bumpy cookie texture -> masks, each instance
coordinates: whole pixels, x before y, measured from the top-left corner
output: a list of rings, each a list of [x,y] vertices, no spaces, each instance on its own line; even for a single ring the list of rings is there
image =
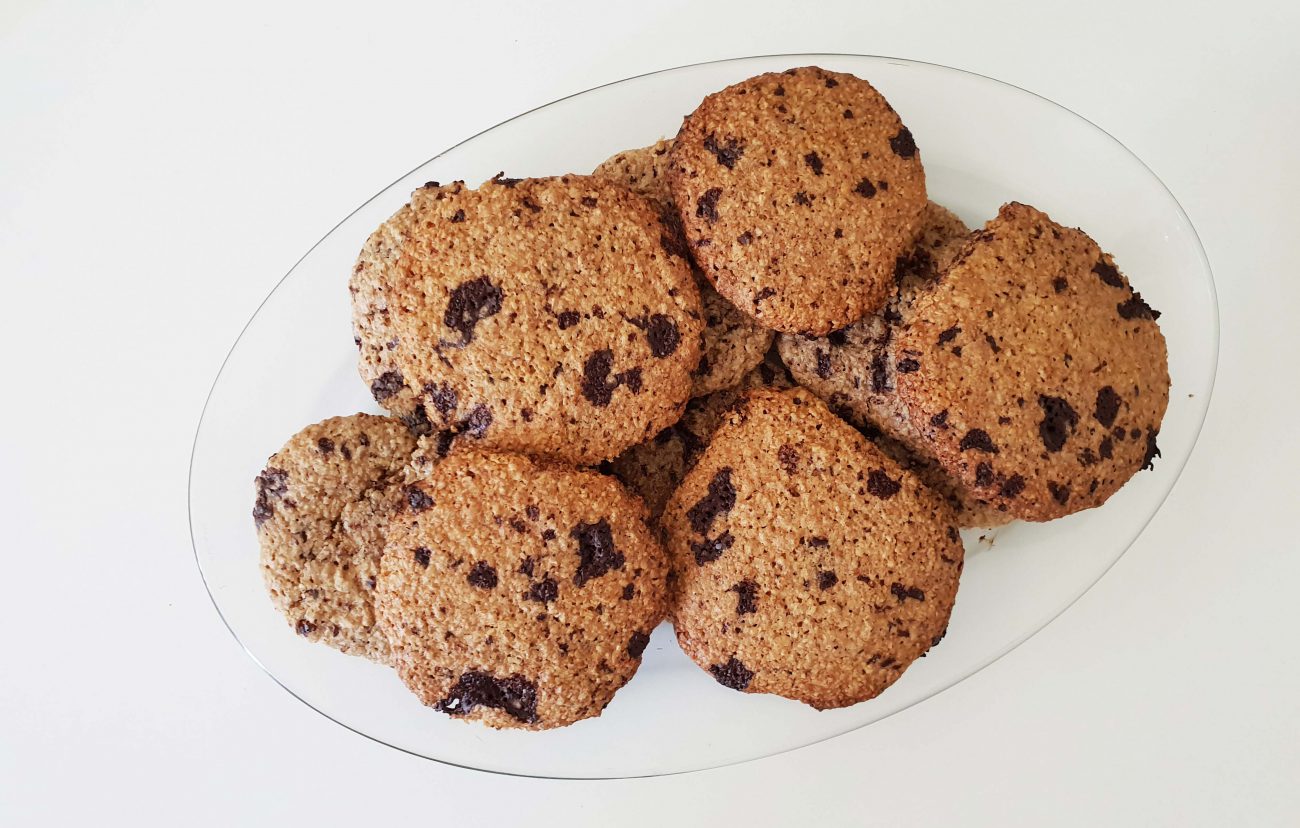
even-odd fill
[[[256,477],[253,515],[260,545],[263,576],[273,602],[298,634],[346,652],[384,662],[388,658],[388,645],[375,623],[374,596],[387,522],[397,503],[401,472],[415,446],[415,437],[396,419],[364,414],[329,419],[301,430],[270,458],[265,469]]]
[[[891,286],[895,260],[910,242],[927,199],[919,150],[899,116],[869,83],[853,76],[810,67],[755,77],[708,96],[684,122],[670,153],[669,185],[683,222],[692,255],[719,293],[766,326],[782,331],[826,334],[880,308]]]
[[[599,462],[675,422],[691,392],[691,372],[699,365],[702,312],[691,270],[648,200],[613,182],[582,176],[541,179],[495,178],[476,190],[430,182],[368,239],[351,280],[354,332],[361,349],[361,371],[377,401],[424,435],[439,435],[448,448],[456,441],[579,463]]]
[[[964,553],[948,504],[831,413],[810,391],[755,389],[735,407],[669,503],[663,515],[673,573],[673,619],[682,649],[722,685],[747,692],[774,693],[822,708],[846,706],[878,695],[943,636],[955,599]]]
[[[827,402],[831,410],[853,424],[884,451],[945,496],[956,509],[960,526],[996,526],[1010,521],[1010,516],[982,501],[976,490],[969,489],[944,472],[908,419],[907,409],[896,394],[898,366],[894,347],[897,331],[910,320],[912,306],[917,297],[934,286],[970,231],[954,213],[933,202],[928,204],[910,249],[896,261],[893,292],[881,311],[823,337],[783,334],[777,342],[782,358],[799,384],[808,388]]]
[[[794,382],[776,354],[771,351],[765,360],[743,377],[737,385],[690,401],[682,418],[650,440],[629,449],[612,462],[613,473],[646,501],[652,521],[657,521],[665,505],[685,474],[706,447],[729,409],[748,389],[760,387],[783,389],[792,387]]]
[[[636,671],[650,634],[666,613],[666,556],[645,525],[645,507],[612,477],[533,461],[521,456],[459,447],[421,479],[405,487],[404,507],[392,521],[380,577],[377,606],[399,676],[424,703],[453,717],[475,720],[496,728],[548,729],[598,715]]]
[[[896,334],[898,396],[905,402],[910,422],[948,473],[992,505],[1017,518],[1042,522],[1101,504],[1158,455],[1157,436],[1170,394],[1166,347],[1153,310],[1094,241],[1080,230],[1063,227],[1032,207],[1013,202],[965,242],[941,282],[914,302],[910,324]]]
[[[737,384],[747,372],[762,361],[772,342],[772,332],[756,322],[720,295],[697,268],[692,267],[700,293],[705,323],[700,363],[695,367],[692,397],[699,397]],[[680,220],[667,185],[668,153],[672,145],[671,140],[660,140],[654,145],[617,154],[597,167],[593,175],[614,180],[651,199],[660,207],[662,218],[682,251],[686,250]]]

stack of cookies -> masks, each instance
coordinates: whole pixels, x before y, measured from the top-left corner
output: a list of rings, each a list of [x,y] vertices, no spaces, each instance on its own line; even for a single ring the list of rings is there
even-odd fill
[[[1154,311],[1092,239],[1025,204],[1009,203],[977,232],[927,197],[921,150],[890,104],[865,80],[812,67],[755,77],[706,97],[673,139],[614,156],[589,175],[425,185],[367,240],[349,282],[361,376],[386,414],[329,418],[294,435],[257,477],[254,513],[270,597],[299,635],[391,666],[425,705],[495,727],[547,729],[598,715],[637,670],[653,628],[669,618],[683,651],[723,687],[796,699],[821,710],[874,698],[945,635],[964,560],[959,528],[1052,519],[1100,505],[1159,454],[1155,443],[1170,391],[1165,346]]]

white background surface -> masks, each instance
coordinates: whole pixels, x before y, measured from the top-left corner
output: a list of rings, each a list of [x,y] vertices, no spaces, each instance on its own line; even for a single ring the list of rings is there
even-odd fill
[[[6,666],[0,672],[0,824],[526,824],[534,828],[588,824],[1062,824],[1293,825],[1300,821],[1300,563],[1295,536],[1300,288],[1295,267],[1300,12],[1292,2],[1028,4],[841,3],[806,11],[792,3],[600,3],[371,4],[351,11],[327,5],[0,2],[0,337],[5,369],[0,424],[1,615]],[[1223,323],[1219,381],[1200,446],[1166,506],[1123,560],[1071,610],[1014,653],[949,692],[861,732],[781,757],[691,776],[624,782],[545,782],[460,771],[400,754],[334,726],[284,693],[245,656],[215,616],[193,562],[186,522],[186,472],[193,429],[215,370],[251,311],[295,260],[340,218],[398,175],[449,145],[520,111],[590,86],[658,68],[719,57],[793,51],[853,51],[934,61],[991,75],[1055,99],[1117,135],[1165,180],[1199,229],[1217,278]]]

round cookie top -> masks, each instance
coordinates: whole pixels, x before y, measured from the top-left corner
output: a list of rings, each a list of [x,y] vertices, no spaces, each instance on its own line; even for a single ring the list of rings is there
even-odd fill
[[[913,245],[896,263],[894,291],[883,309],[825,337],[782,334],[777,342],[782,358],[799,384],[819,395],[834,412],[858,428],[898,463],[918,474],[924,482],[944,494],[956,509],[959,526],[996,526],[1010,521],[1010,516],[980,501],[977,493],[962,486],[959,481],[946,475],[911,425],[906,408],[897,395],[893,332],[909,320],[914,299],[935,283],[971,230],[952,212],[933,202],[928,203]]]
[[[1080,230],[1063,227],[1032,207],[1012,202],[966,242],[939,284],[916,300],[909,325],[898,332],[895,346],[898,389],[912,424],[947,471],[990,503],[1021,519],[1043,521],[1100,505],[1157,455],[1156,439],[1167,403],[1170,383],[1165,342],[1153,311],[1095,242]]]
[[[822,709],[849,705],[878,695],[943,636],[952,609],[963,562],[963,548],[948,505],[833,414],[809,391],[756,389],[735,407],[670,501],[662,517],[673,570],[673,620],[682,649],[719,682],[736,690],[778,694]]]
[[[383,546],[384,527],[400,493],[396,485],[417,441],[396,419],[366,414],[331,418],[301,430],[273,455],[255,481],[256,497],[253,513],[260,546],[260,564],[271,600],[298,634],[346,652],[384,662],[389,654],[386,640],[376,628],[373,597]]]
[[[627,450],[612,462],[613,473],[645,501],[652,522],[657,521],[665,505],[687,471],[710,441],[729,408],[750,388],[765,387],[783,389],[792,387],[794,382],[776,354],[771,351],[764,361],[744,376],[736,386],[690,400],[680,420],[651,439]]]
[[[891,286],[895,260],[910,242],[927,198],[920,155],[910,133],[888,103],[869,83],[854,76],[810,67],[754,77],[708,96],[684,122],[670,154],[669,184],[695,260],[724,297],[765,325],[781,331],[826,334],[880,308]]]
[[[612,478],[597,473],[535,462],[519,455],[489,453],[467,447],[457,450],[404,491],[405,508],[391,522],[376,602],[399,676],[422,702],[452,716],[476,720],[497,728],[548,729],[598,715],[635,672],[652,631],[666,614],[666,555],[646,527],[644,506]]]
[[[370,383],[375,399],[403,416],[428,422],[424,429],[469,438],[481,445],[576,463],[593,463],[613,456],[676,420],[691,391],[691,370],[698,366],[701,311],[695,281],[649,201],[612,182],[585,176],[517,180],[496,177],[475,191],[461,184],[425,186],[368,240],[351,280],[356,338],[361,342],[363,376],[381,372]]]
[[[759,324],[718,293],[698,269],[692,266],[700,294],[705,324],[700,362],[693,371],[692,397],[699,397],[736,385],[752,369],[762,361],[773,341],[773,332]],[[680,242],[681,250],[686,250],[681,224],[667,186],[668,154],[672,145],[672,140],[661,140],[653,145],[620,153],[600,164],[592,174],[616,181],[649,198],[659,206],[665,224]]]

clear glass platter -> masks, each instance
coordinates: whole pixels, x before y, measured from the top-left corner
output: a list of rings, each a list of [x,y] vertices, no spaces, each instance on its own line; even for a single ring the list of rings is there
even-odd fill
[[[336,226],[294,266],[257,310],[222,365],[200,420],[192,457],[189,500],[193,545],[202,576],[221,617],[252,658],[290,693],[334,722],[389,746],[437,761],[486,771],[542,777],[612,778],[680,773],[731,764],[800,748],[865,726],[944,691],[1014,649],[1070,606],[1120,558],[1164,502],[1194,447],[1210,399],[1218,353],[1218,311],[1212,274],[1195,230],[1174,197],[1144,163],[1099,127],[1047,99],[986,77],[936,65],[882,57],[802,54],[746,58],[674,68],[594,88],[517,116],[436,156],[387,187]],[[301,640],[274,610],[263,588],[251,511],[254,477],[269,456],[297,429],[328,416],[378,410],[357,375],[346,282],[366,236],[426,180],[482,182],[501,170],[514,177],[588,172],[608,155],[671,135],[704,95],[750,75],[811,64],[856,74],[876,85],[898,110],[921,147],[931,196],[978,227],[1009,199],[1033,204],[1064,224],[1083,227],[1108,251],[1156,309],[1168,344],[1173,385],[1154,472],[1142,472],[1103,507],[1047,524],[1013,524],[994,533],[967,532],[967,563],[948,637],[879,698],[850,708],[822,712],[775,697],[739,694],[721,686],[681,654],[667,624],[655,632],[639,672],[599,718],[547,733],[497,732],[423,708],[389,669]]]

